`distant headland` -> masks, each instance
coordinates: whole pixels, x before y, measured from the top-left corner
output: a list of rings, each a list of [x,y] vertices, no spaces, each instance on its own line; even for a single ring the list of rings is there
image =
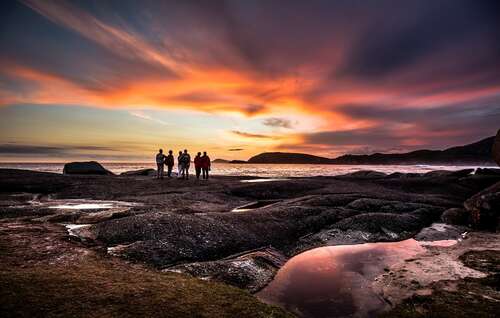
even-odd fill
[[[426,164],[442,164],[465,165],[495,165],[492,156],[492,148],[496,136],[492,136],[473,143],[461,146],[457,146],[441,150],[429,150],[425,149],[404,153],[392,153],[388,154],[380,153],[376,153],[368,155],[358,155],[348,154],[335,158],[329,158],[301,153],[275,152],[265,152],[252,157],[248,161],[238,160],[229,161],[218,158],[217,162],[236,163],[269,164],[328,164],[359,165],[391,165],[398,164],[403,165]]]

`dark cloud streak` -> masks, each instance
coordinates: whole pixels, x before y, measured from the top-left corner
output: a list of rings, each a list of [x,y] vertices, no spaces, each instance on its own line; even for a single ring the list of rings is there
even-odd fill
[[[65,155],[73,153],[77,153],[81,151],[115,151],[119,150],[111,147],[91,146],[47,146],[31,145],[21,144],[7,143],[5,144],[0,144],[0,154],[7,155]]]
[[[279,118],[268,118],[263,120],[263,125],[271,127],[280,127],[290,129],[294,126],[293,125],[291,121],[287,119]]]
[[[273,139],[277,138],[277,137],[269,135],[259,134],[246,132],[235,130],[232,131],[232,133],[238,136],[248,138],[268,139]]]

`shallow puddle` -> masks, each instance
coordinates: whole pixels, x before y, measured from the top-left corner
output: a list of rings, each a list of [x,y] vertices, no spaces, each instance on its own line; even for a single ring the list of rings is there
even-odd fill
[[[377,294],[372,289],[372,283],[375,277],[383,273],[390,266],[408,259],[425,250],[417,241],[412,239],[393,243],[370,243],[354,245],[320,247],[300,254],[292,258],[280,269],[272,282],[262,290],[255,295],[265,302],[278,305],[302,317],[374,317],[389,305]]]
[[[80,228],[89,227],[92,225],[90,224],[67,224],[63,225],[65,226],[67,230],[69,235],[77,237],[79,236],[73,231]]]
[[[73,209],[77,210],[94,209],[109,209],[114,207],[113,204],[107,203],[84,203],[80,204],[65,204],[53,206],[48,207],[54,209]]]
[[[244,212],[249,211],[267,206],[280,202],[282,200],[260,200],[262,201],[258,201],[247,204],[233,209],[232,212]]]
[[[264,178],[262,179],[253,179],[241,180],[241,182],[246,183],[252,183],[267,182],[282,181],[291,180],[287,178]]]
[[[130,207],[138,205],[137,203],[118,201],[92,200],[82,199],[69,199],[65,200],[51,200],[46,202],[40,203],[48,208],[53,209],[78,210],[105,210],[114,208],[125,207]]]

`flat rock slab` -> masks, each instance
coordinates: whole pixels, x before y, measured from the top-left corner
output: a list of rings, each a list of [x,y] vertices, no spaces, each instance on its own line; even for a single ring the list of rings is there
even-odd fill
[[[500,309],[500,293],[498,289],[498,279],[500,259],[500,235],[495,233],[474,232],[469,234],[465,240],[450,246],[426,246],[427,251],[403,262],[388,268],[386,273],[376,278],[375,287],[383,298],[390,302],[393,307],[391,311],[384,313],[381,317],[426,317],[438,314],[447,317],[497,317]]]
[[[155,176],[157,172],[156,171],[155,169],[138,169],[140,170],[127,171],[120,174],[122,176]]]

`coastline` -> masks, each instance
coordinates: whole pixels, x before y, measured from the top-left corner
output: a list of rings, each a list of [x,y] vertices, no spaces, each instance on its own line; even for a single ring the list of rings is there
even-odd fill
[[[438,170],[449,170],[472,169],[480,168],[493,169],[497,167],[492,164],[486,165],[466,165],[462,164],[454,165],[430,165],[426,164],[408,165],[393,165],[389,164],[383,165],[353,164],[349,165],[337,164],[315,164],[299,163],[295,164],[261,163],[254,164],[248,163],[241,164],[235,163],[213,163],[211,175],[216,176],[222,176],[226,175],[233,176],[264,177],[300,176],[298,177],[331,176],[336,176],[362,170],[370,170],[381,171],[386,173],[399,172],[423,173]],[[62,175],[63,171],[64,163],[34,163],[0,163],[0,169],[15,169],[57,173]],[[156,169],[155,164],[150,162],[138,163],[101,162],[105,168],[118,175],[125,172],[144,169]]]
[[[371,171],[357,172],[344,176],[294,178],[265,182],[240,182],[251,177],[215,176],[207,182],[201,181],[155,180],[147,176],[83,176],[0,169],[0,180],[2,219],[2,232],[12,234],[5,248],[13,248],[14,232],[24,237],[35,227],[41,232],[58,233],[58,240],[69,241],[70,251],[77,244],[83,255],[90,253],[96,257],[122,262],[126,266],[145,266],[159,275],[189,275],[238,287],[253,292],[259,291],[270,282],[281,266],[293,256],[315,247],[330,245],[399,241],[415,237],[423,229],[440,220],[441,215],[447,210],[461,207],[466,199],[500,180],[498,175],[473,175],[470,170],[450,171],[436,171],[422,175],[398,173],[387,175]],[[87,209],[55,208],[54,204],[86,199],[137,203],[133,206],[118,206],[107,209]],[[394,289],[386,298],[395,306],[404,300],[395,296],[403,293]],[[62,224],[82,224],[69,234]],[[236,208],[258,203],[256,207],[233,213]],[[66,252],[57,246],[51,246],[64,258]],[[21,252],[12,263],[28,257]],[[86,262],[85,255],[79,261]]]

